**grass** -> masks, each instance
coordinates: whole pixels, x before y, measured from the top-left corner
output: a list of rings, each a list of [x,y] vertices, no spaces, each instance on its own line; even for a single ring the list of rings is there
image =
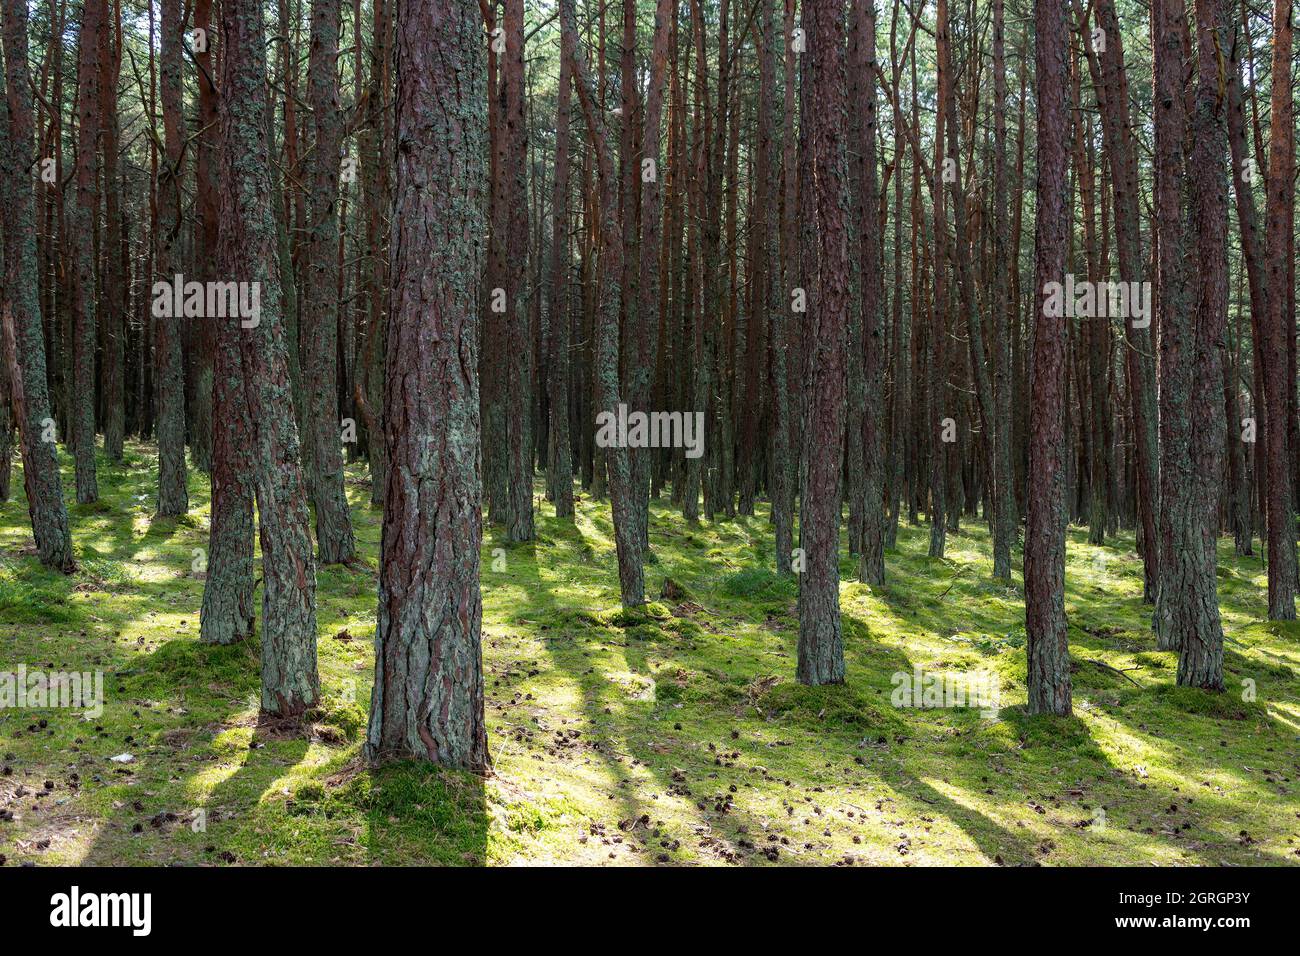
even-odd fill
[[[101,504],[71,513],[80,572],[65,578],[36,564],[18,475],[15,499],[0,506],[0,669],[103,670],[106,705],[97,720],[69,710],[0,710],[0,811],[0,856],[9,864],[666,864],[1051,865],[1300,864],[1300,629],[1267,621],[1263,564],[1221,547],[1219,580],[1229,692],[1217,695],[1175,687],[1176,655],[1155,650],[1131,534],[1095,548],[1078,528],[1069,532],[1066,602],[1074,667],[1074,718],[1026,716],[1022,589],[992,582],[988,534],[968,519],[941,561],[926,556],[927,529],[903,527],[882,588],[853,581],[854,560],[843,554],[841,596],[849,680],[843,687],[806,688],[794,683],[797,584],[774,573],[767,515],[690,526],[664,501],[652,505],[652,594],[670,577],[674,594],[632,614],[619,610],[609,506],[581,497],[575,524],[559,522],[539,498],[536,542],[510,546],[489,530],[483,545],[484,651],[493,775],[486,780],[409,763],[369,772],[357,760],[370,693],[380,512],[369,507],[364,466],[349,466],[348,490],[363,562],[319,572],[321,707],[309,732],[290,737],[257,723],[257,644],[214,649],[197,643],[209,491],[205,477],[193,474],[189,516],[153,520],[156,459],[149,446],[133,445],[120,466],[100,461]],[[996,720],[972,708],[904,709],[891,706],[892,675],[914,669],[997,673],[1002,693]]]

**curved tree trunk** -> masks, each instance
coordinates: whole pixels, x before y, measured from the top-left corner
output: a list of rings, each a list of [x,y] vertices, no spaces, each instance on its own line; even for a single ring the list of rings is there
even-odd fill
[[[281,276],[274,215],[266,197],[273,195],[267,134],[269,115],[265,90],[265,43],[261,5],[255,0],[222,0],[221,175],[222,180],[220,270],[229,280],[257,283],[260,289],[260,313],[241,322],[238,331],[239,371],[230,382],[241,391],[249,422],[249,447],[262,553],[262,712],[284,717],[299,717],[319,701],[315,596],[316,578],[297,431],[294,419],[282,307]]]
[[[200,639],[205,643],[230,644],[251,636],[254,630],[253,463],[250,453],[254,439],[241,382],[240,337],[248,334],[237,318],[222,320],[217,329],[213,374],[213,425],[211,521],[207,568],[200,619]]]
[[[597,158],[600,199],[601,268],[607,280],[602,283],[594,346],[595,405],[604,414],[618,416],[619,396],[619,284],[612,277],[621,276],[622,237],[617,198],[617,178],[612,145],[583,56],[579,48],[572,0],[560,0],[563,54],[568,60]],[[645,602],[641,541],[638,536],[631,470],[627,448],[617,443],[606,451],[622,604],[628,608]]]
[[[3,311],[4,354],[9,358],[13,409],[21,435],[25,490],[37,553],[43,565],[67,573],[76,568],[70,537],[67,509],[62,495],[47,382],[46,354],[36,255],[35,203],[28,171],[33,168],[33,135],[32,90],[28,62],[28,10],[25,0],[3,0],[3,32],[8,110],[3,123],[9,135],[0,153],[7,227],[4,231],[6,289]]]

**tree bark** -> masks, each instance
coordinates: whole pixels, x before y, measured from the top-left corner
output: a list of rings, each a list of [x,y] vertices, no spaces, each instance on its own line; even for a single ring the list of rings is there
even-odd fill
[[[1197,80],[1191,127],[1193,145],[1188,158],[1187,178],[1191,193],[1191,235],[1195,237],[1194,315],[1190,316],[1191,372],[1186,466],[1177,477],[1185,481],[1188,504],[1185,528],[1175,529],[1175,546],[1165,580],[1182,591],[1173,608],[1171,643],[1179,649],[1178,684],[1214,690],[1223,690],[1223,634],[1218,607],[1216,574],[1219,500],[1222,484],[1226,424],[1222,399],[1223,358],[1228,299],[1227,276],[1227,178],[1224,160],[1228,152],[1225,118],[1226,60],[1221,54],[1231,42],[1221,0],[1196,0]]]
[[[607,279],[602,283],[594,348],[595,406],[604,413],[617,416],[619,400],[619,284],[612,277],[621,276],[622,236],[617,200],[617,177],[612,146],[582,53],[578,50],[573,0],[560,0],[563,54],[568,59],[596,156],[600,198],[601,269]],[[606,451],[622,604],[626,607],[640,606],[645,600],[641,542],[638,535],[631,471],[627,448],[617,443]]]
[[[160,282],[172,283],[176,275],[183,275],[180,232],[182,225],[181,196],[184,156],[182,133],[182,47],[184,26],[180,0],[163,0],[161,22],[160,86],[164,127],[164,169],[158,185],[159,205],[157,241],[157,271]],[[155,313],[155,372],[159,461],[159,491],[157,512],[159,516],[178,516],[188,511],[188,493],[186,481],[184,369],[181,346],[182,317],[172,308],[165,308]]]
[[[504,153],[502,167],[498,170],[501,186],[499,201],[503,204],[505,230],[504,289],[506,309],[505,337],[496,347],[508,346],[504,363],[506,476],[504,520],[507,541],[530,541],[535,536],[532,497],[532,340],[525,284],[529,223],[526,197],[527,137],[524,95],[524,0],[505,0],[504,30],[505,50],[502,62],[502,89]]]
[[[336,252],[339,236],[339,192],[343,115],[340,108],[337,70],[340,11],[340,0],[312,0],[310,52],[308,70],[308,100],[312,108],[315,133],[308,204],[309,214],[303,308],[305,424],[309,446],[306,458],[315,516],[318,555],[322,564],[346,563],[355,557],[356,549],[344,483],[338,399],[339,268]]]
[[[1294,313],[1288,310],[1287,283],[1290,279],[1287,261],[1289,223],[1294,200],[1294,104],[1291,90],[1293,26],[1293,4],[1286,0],[1275,0],[1271,106],[1272,114],[1266,206],[1267,311],[1263,325],[1263,375],[1265,391],[1265,429],[1267,478],[1268,594],[1270,620],[1293,620],[1296,616],[1296,561],[1295,532],[1289,464],[1290,454],[1287,430],[1288,391],[1295,388],[1287,375],[1287,338],[1293,336]]]
[[[195,262],[202,266],[203,278],[208,278],[211,266],[215,261],[218,232],[218,189],[213,158],[219,125],[213,54],[215,45],[212,28],[212,0],[194,0],[194,29],[203,31],[204,42],[195,44],[192,50],[198,93],[198,130],[195,137],[195,203],[199,220],[195,245]],[[213,322],[205,321],[190,329],[191,357],[194,392],[191,408],[193,413],[189,428],[191,453],[195,467],[210,473],[213,449],[214,360],[219,332]]]
[[[261,308],[256,318],[244,318],[237,332],[239,372],[230,376],[236,407],[242,401],[249,425],[248,449],[253,462],[250,474],[255,491],[262,556],[262,712],[295,719],[319,702],[315,595],[316,575],[296,424],[294,420],[282,308],[281,275],[274,216],[266,197],[273,195],[268,144],[269,113],[265,91],[265,42],[261,5],[255,0],[222,0],[221,154],[219,174],[222,184],[219,268],[228,281],[259,283]]]
[[[95,0],[83,4],[83,16],[78,41],[78,128],[75,172],[76,194],[70,226],[74,247],[72,251],[74,274],[72,303],[74,380],[71,386],[76,492],[78,504],[92,503],[98,499],[95,455],[96,451],[95,377],[98,334],[96,323],[95,264],[93,236],[98,204],[97,176],[96,172],[100,121],[100,52],[103,45],[103,6]]]
[[[860,114],[855,124],[858,136],[852,151],[859,183],[856,222],[858,253],[861,258],[860,302],[863,346],[864,397],[862,421],[863,474],[862,531],[859,552],[858,577],[866,584],[883,584],[885,524],[884,499],[885,466],[884,449],[885,412],[884,375],[886,348],[881,300],[882,284],[881,246],[876,159],[877,120],[876,99],[875,13],[874,0],[853,0],[849,53],[853,108]]]
[[[381,553],[375,675],[366,753],[371,762],[391,757],[415,757],[478,773],[490,770],[485,724],[481,637],[480,549],[482,489],[479,476],[478,314],[477,303],[484,223],[480,204],[485,185],[480,161],[487,144],[481,106],[485,95],[481,26],[477,9],[455,0],[397,0],[396,129],[397,159],[391,245],[394,255],[386,363],[385,432],[389,461]]]
[[[53,429],[48,388],[43,317],[39,300],[34,197],[29,171],[34,169],[32,91],[28,62],[28,10],[25,0],[4,0],[3,40],[5,57],[8,143],[2,154],[6,225],[4,243],[6,275],[3,326],[5,353],[9,362],[13,405],[21,436],[25,488],[37,555],[44,566],[70,574],[76,568],[57,460]]]
[[[847,158],[845,137],[846,99],[844,8],[842,0],[831,0],[804,8],[802,16],[807,33],[809,102],[817,105],[804,120],[809,128],[807,157],[813,182],[814,229],[817,237],[817,278],[808,316],[804,466],[801,487],[800,543],[806,562],[799,589],[798,681],[812,685],[844,682],[844,666],[839,599],[838,547],[841,457],[845,436],[846,367],[845,362],[849,305],[848,225],[845,212]]]
[[[629,410],[652,411],[654,373],[659,357],[657,353],[658,333],[661,323],[658,257],[660,253],[662,222],[662,197],[659,168],[663,95],[672,22],[676,14],[676,0],[657,0],[655,26],[652,42],[649,84],[645,101],[643,130],[638,150],[633,154],[640,159],[632,171],[633,180],[639,178],[641,183],[641,233],[637,250],[639,257],[636,307],[628,381]],[[631,457],[638,529],[644,552],[649,550],[648,528],[652,449],[637,449]],[[630,124],[631,116],[625,113],[625,120]]]
[[[119,130],[117,89],[122,57],[121,0],[110,8],[109,0],[96,0],[101,4],[107,40],[101,63],[101,106],[103,165],[102,176],[105,194],[103,293],[101,308],[104,347],[101,374],[103,394],[105,452],[112,462],[122,461],[125,430],[125,364],[126,312],[128,299],[121,199],[124,184],[120,176],[119,157]]]
[[[796,102],[794,32],[796,28],[795,0],[784,0],[784,73],[780,231],[779,245],[781,281],[772,293],[770,343],[770,370],[772,402],[772,438],[771,495],[775,545],[775,561],[778,574],[788,574],[792,571],[794,494],[793,467],[790,451],[794,435],[790,402],[788,358],[789,334],[787,325],[793,322],[793,294],[800,280],[797,253],[793,235],[797,216],[797,193],[798,179],[796,165],[798,142],[795,132]]]
[[[1026,611],[1028,711],[1032,714],[1068,715],[1072,712],[1068,642],[1064,603],[1065,495],[1066,472],[1063,425],[1065,399],[1067,319],[1049,307],[1047,284],[1064,282],[1069,224],[1067,158],[1068,129],[1067,86],[1068,29],[1064,0],[1038,0],[1035,12],[1038,170],[1035,242],[1036,321],[1031,376],[1029,455],[1029,490],[1024,562]]]
[[[994,478],[993,578],[1003,580],[1011,579],[1011,550],[1019,523],[1013,486],[1014,475],[1011,448],[1012,400],[1012,374],[1009,343],[1016,316],[1015,306],[1010,297],[1007,261],[1019,252],[1009,247],[1007,214],[1008,196],[1006,161],[1006,109],[1007,91],[1004,35],[1004,0],[993,0],[994,160],[992,277],[993,323],[993,372],[994,414],[993,418]]]
[[[550,392],[549,465],[548,481],[558,518],[573,520],[574,516],[572,454],[569,423],[570,355],[568,193],[572,79],[568,59],[560,56],[557,99],[555,170],[553,187],[551,306],[548,353],[548,388]]]

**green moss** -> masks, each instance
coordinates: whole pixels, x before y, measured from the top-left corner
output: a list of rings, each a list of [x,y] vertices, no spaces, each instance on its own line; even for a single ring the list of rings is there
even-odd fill
[[[861,689],[848,685],[833,685],[810,687],[787,680],[779,683],[756,698],[754,706],[769,718],[781,718],[810,727],[823,727],[830,731],[845,732],[867,736],[896,734],[904,728],[904,722],[889,706],[887,698],[883,704],[872,699]]]
[[[1240,695],[1229,692],[1213,692],[1194,688],[1163,685],[1153,690],[1153,696],[1165,705],[1190,714],[1222,721],[1267,720],[1267,712],[1261,703],[1243,700]]]
[[[766,568],[750,567],[730,574],[721,581],[720,590],[729,597],[740,598],[770,598],[780,596],[793,598],[798,591],[793,577],[779,574]]]
[[[321,704],[303,729],[262,726],[258,721],[259,641],[214,648],[197,642],[203,580],[191,569],[194,548],[207,548],[208,482],[191,475],[191,513],[180,521],[154,519],[156,462],[152,448],[131,444],[121,466],[100,459],[101,506],[71,516],[81,570],[71,577],[45,572],[33,558],[21,485],[0,509],[0,670],[18,663],[105,672],[105,707],[93,721],[67,711],[0,712],[0,753],[12,754],[13,782],[57,785],[52,798],[0,825],[0,851],[13,863],[182,864],[768,864],[755,834],[784,837],[777,863],[992,864],[1260,865],[1297,862],[1291,755],[1300,718],[1300,624],[1267,621],[1262,564],[1220,548],[1227,693],[1175,688],[1176,654],[1155,650],[1132,534],[1094,548],[1080,528],[1068,531],[1066,597],[1074,671],[1074,718],[1027,716],[1022,584],[992,581],[988,533],[970,520],[941,561],[927,557],[928,528],[903,526],[887,560],[885,586],[861,585],[845,548],[841,596],[847,684],[813,689],[796,684],[798,579],[773,573],[768,515],[690,525],[662,499],[651,505],[651,540],[659,561],[650,590],[670,578],[676,590],[641,608],[621,610],[608,503],[579,497],[575,522],[559,521],[541,504],[535,543],[509,547],[507,571],[492,571],[492,540],[483,551],[484,656],[493,776],[482,779],[408,762],[371,770],[359,762],[373,675],[374,589],[382,513],[369,508],[364,465],[350,465],[348,490],[362,564],[323,570],[318,579]],[[971,708],[904,709],[891,706],[894,675],[916,668],[948,674],[995,673],[1002,693],[996,719]],[[1113,823],[1104,832],[1076,825],[1100,805]],[[1160,826],[1174,803],[1187,830]],[[200,808],[208,814],[205,832],[184,823]],[[154,828],[155,815],[171,812],[178,820]]]

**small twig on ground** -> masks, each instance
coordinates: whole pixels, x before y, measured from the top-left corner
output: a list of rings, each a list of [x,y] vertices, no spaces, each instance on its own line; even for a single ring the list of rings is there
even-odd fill
[[[945,596],[953,587],[959,578],[968,570],[969,566],[964,566],[958,570],[957,574],[953,576],[947,588],[936,597],[940,598]]]

